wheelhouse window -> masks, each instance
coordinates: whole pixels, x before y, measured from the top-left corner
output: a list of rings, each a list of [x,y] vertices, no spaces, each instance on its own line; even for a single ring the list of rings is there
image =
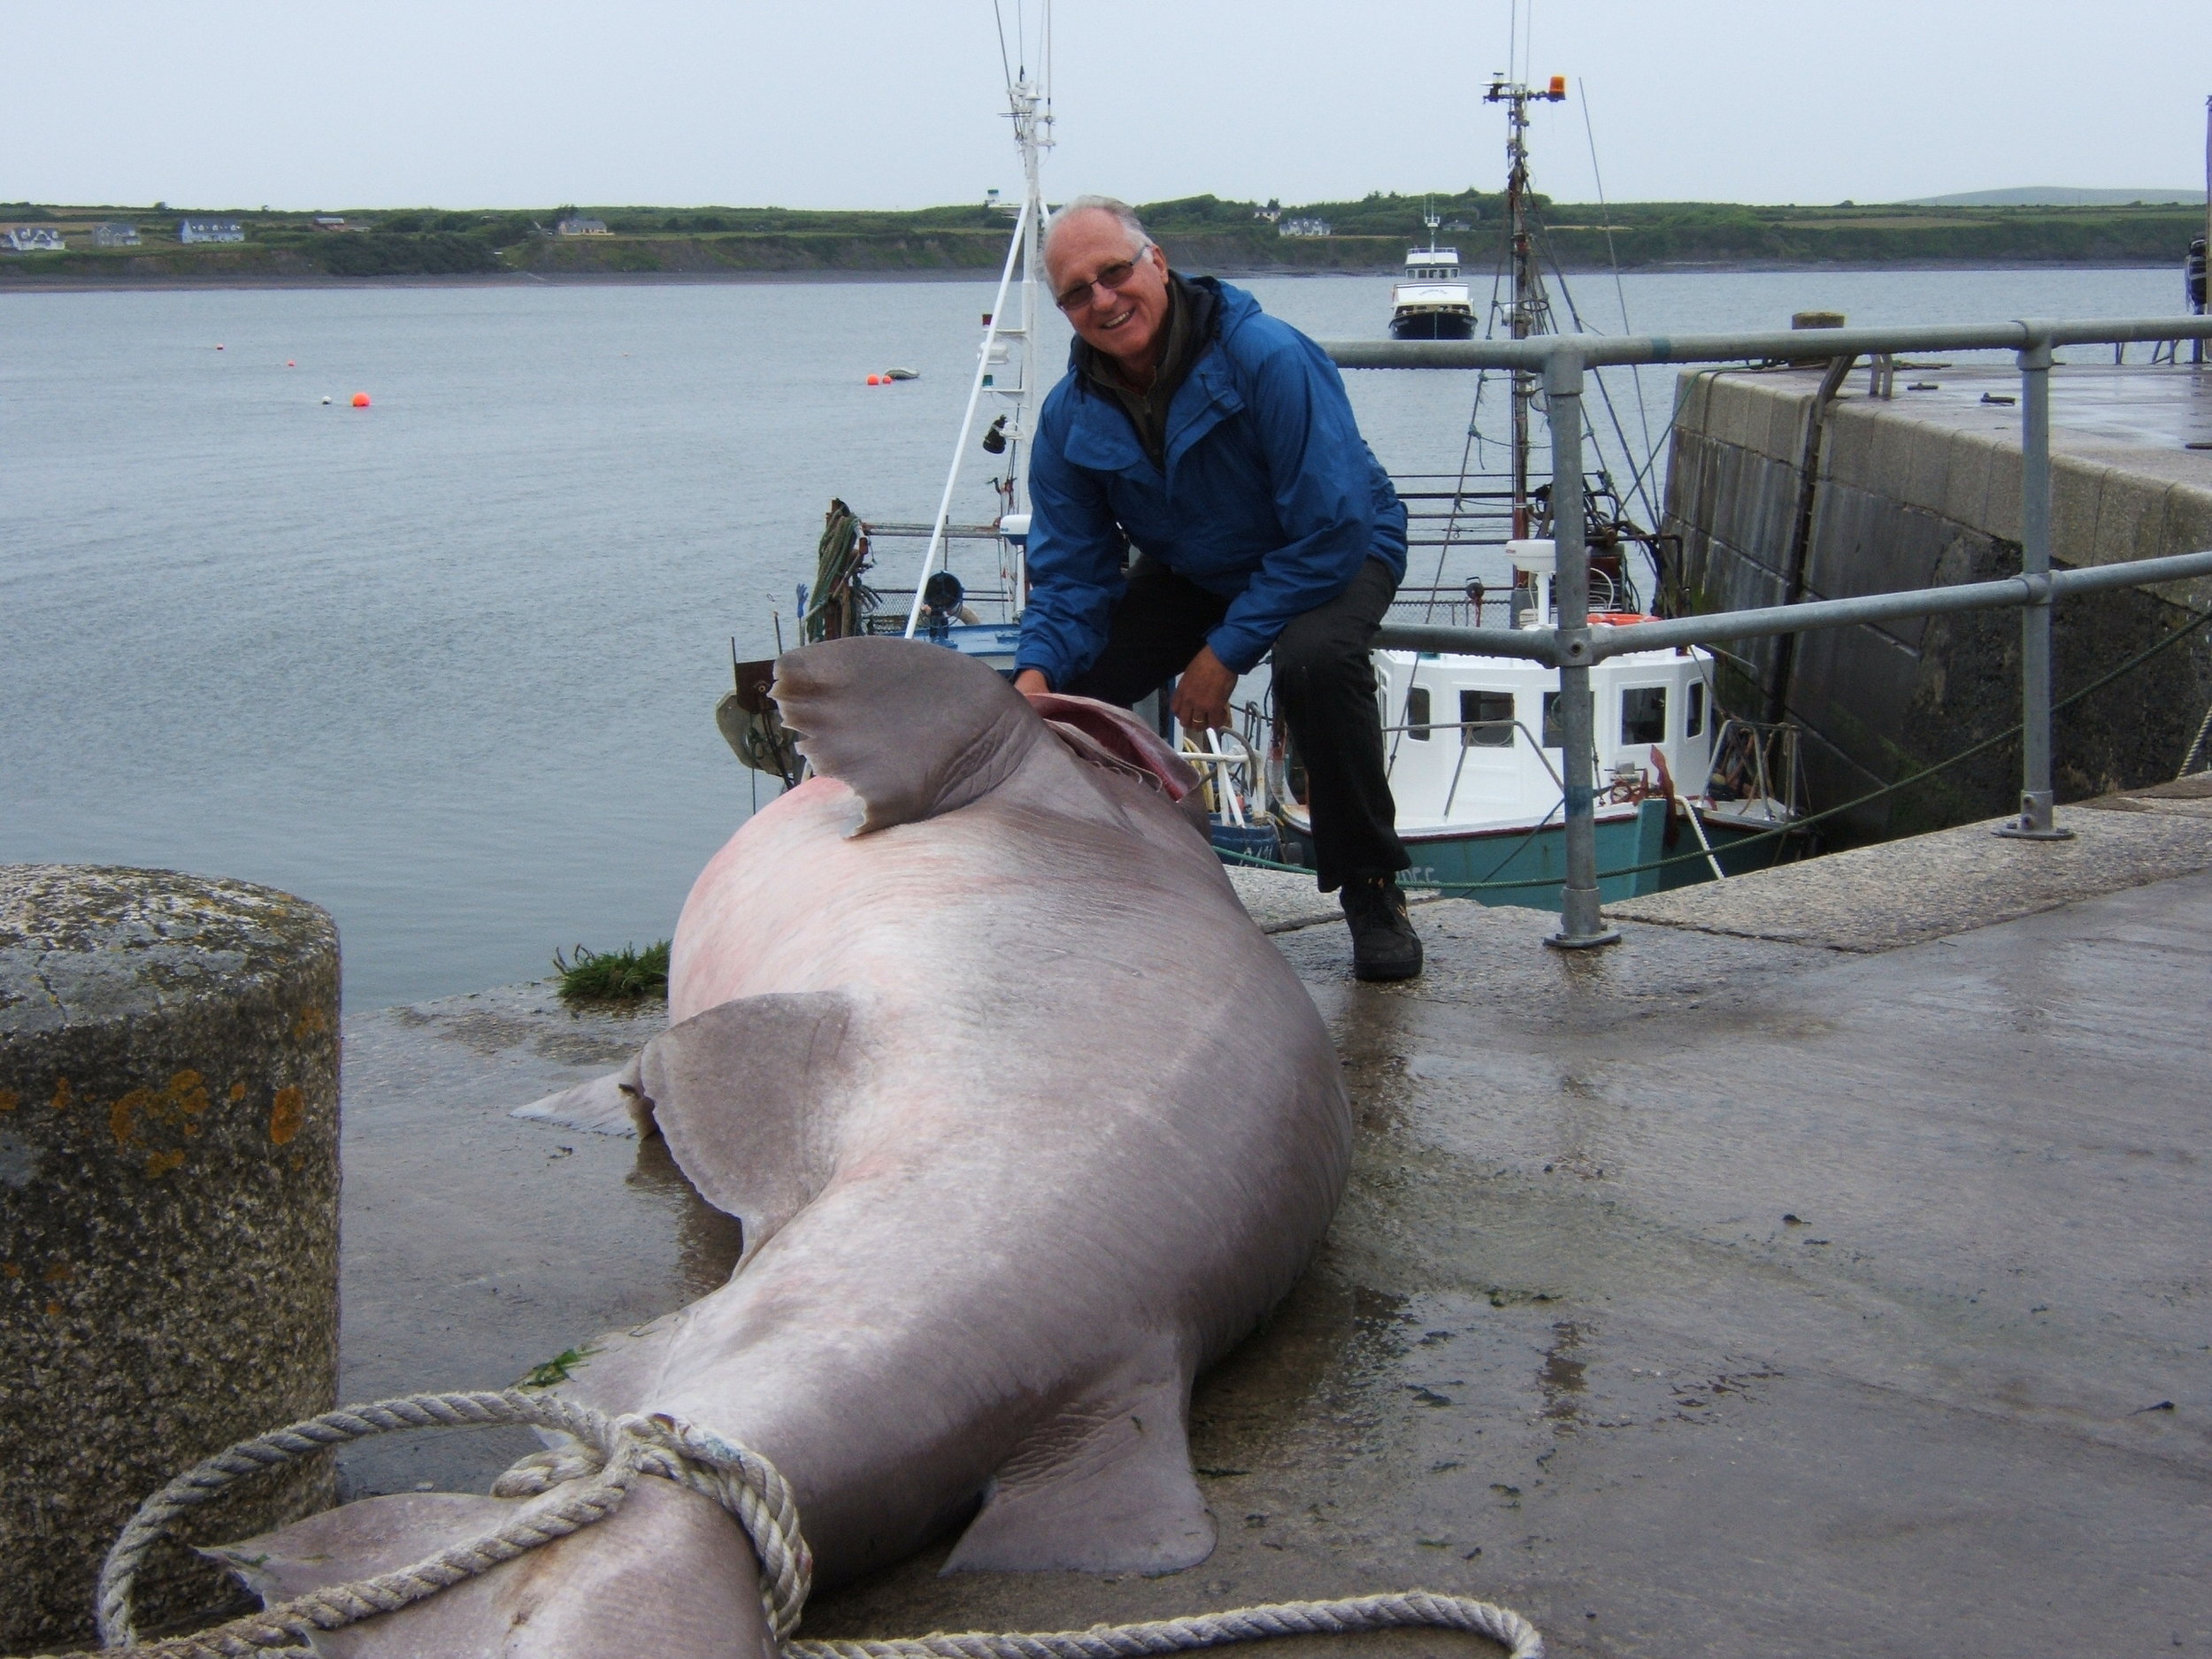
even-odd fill
[[[1624,744],[1663,744],[1666,740],[1666,689],[1663,686],[1625,688],[1621,695],[1620,741]]]
[[[1701,735],[1704,728],[1706,687],[1702,680],[1692,682],[1688,689],[1686,725],[1686,736],[1694,737]]]
[[[1561,693],[1546,692],[1543,698],[1541,729],[1541,745],[1548,749],[1563,748],[1560,712]]]
[[[1408,692],[1406,719],[1407,735],[1417,741],[1427,741],[1431,737],[1432,708],[1430,690],[1425,687],[1413,687]]]
[[[1467,747],[1511,749],[1514,740],[1514,699],[1510,693],[1479,690],[1463,690],[1460,694],[1460,718],[1463,746]]]

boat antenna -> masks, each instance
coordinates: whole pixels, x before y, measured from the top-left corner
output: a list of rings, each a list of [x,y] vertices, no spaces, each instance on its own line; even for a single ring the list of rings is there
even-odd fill
[[[1624,334],[1633,334],[1610,218],[1609,206],[1602,182],[1587,92],[1587,77],[1581,79],[1578,91],[1595,186],[1616,289]],[[1631,364],[1631,374],[1647,457],[1653,452],[1653,442],[1640,380],[1640,365]]]

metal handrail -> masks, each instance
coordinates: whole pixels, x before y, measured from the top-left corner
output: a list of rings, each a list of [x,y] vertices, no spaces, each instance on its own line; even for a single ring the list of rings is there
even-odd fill
[[[1524,658],[1555,666],[1592,663],[1637,652],[1957,611],[2044,604],[2084,594],[2212,576],[2212,550],[2045,574],[1686,617],[1622,626],[1597,625],[1572,632],[1549,627],[1508,629],[1385,623],[1373,641],[1376,648]]]
[[[1577,949],[1617,941],[1600,913],[1596,869],[1591,664],[1623,653],[1963,610],[2016,606],[2022,609],[2022,811],[1997,833],[2034,841],[2069,838],[2053,820],[2051,603],[2068,595],[2212,575],[2212,552],[2053,572],[2049,396],[2055,346],[2212,338],[2212,315],[2124,319],[2022,320],[1970,326],[1915,326],[1668,335],[1555,334],[1517,340],[1329,342],[1324,348],[1342,368],[1435,369],[1499,368],[1541,372],[1550,441],[1557,626],[1520,631],[1386,624],[1375,637],[1382,647],[1509,656],[1556,664],[1566,775],[1565,862],[1561,930],[1547,942]],[[1615,627],[1589,626],[1587,526],[1582,462],[1583,393],[1587,370],[1606,365],[1763,361],[1847,365],[1861,355],[1976,349],[2012,349],[2022,381],[2022,575],[2004,580],[1799,603]]]
[[[1338,341],[1323,342],[1324,350],[1342,368],[1538,370],[1564,353],[1586,367],[1752,360],[1825,361],[1836,357],[1938,350],[2025,349],[2039,341],[2049,346],[2212,338],[2212,316],[2185,316],[2130,319],[2032,320],[1960,326],[1896,326],[1666,335],[1552,334],[1520,340],[1419,341]]]

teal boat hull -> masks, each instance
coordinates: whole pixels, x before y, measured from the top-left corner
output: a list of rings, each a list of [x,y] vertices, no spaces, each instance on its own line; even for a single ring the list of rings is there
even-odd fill
[[[1726,876],[1733,877],[1771,867],[1801,853],[1801,848],[1788,836],[1779,836],[1751,829],[1739,829],[1707,820],[1705,830],[1716,860]],[[1709,882],[1713,878],[1711,864],[1701,856],[1670,864],[1656,872],[1659,891]],[[1702,853],[1686,824],[1665,856],[1671,858],[1685,853]]]
[[[1537,829],[1468,837],[1407,839],[1406,845],[1414,867],[1400,879],[1405,887],[1469,885],[1471,889],[1459,895],[1485,903],[1559,910],[1565,874],[1564,826],[1555,819]],[[1670,854],[1664,844],[1668,803],[1655,796],[1640,803],[1635,816],[1600,821],[1595,826],[1600,902],[1616,902],[1660,890],[1663,878],[1685,864],[1608,877],[1602,873],[1654,863]],[[1675,852],[1694,841],[1682,833]],[[1701,860],[1694,867],[1710,878]]]

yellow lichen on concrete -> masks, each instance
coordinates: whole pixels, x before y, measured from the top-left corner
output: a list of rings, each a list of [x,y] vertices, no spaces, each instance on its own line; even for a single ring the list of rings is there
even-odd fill
[[[185,1162],[185,1154],[180,1150],[172,1150],[150,1153],[145,1164],[145,1174],[150,1179],[157,1179],[180,1166]]]
[[[277,1090],[271,1110],[269,1132],[272,1141],[280,1146],[287,1144],[296,1137],[303,1125],[304,1113],[302,1093],[298,1087],[288,1085]]]
[[[119,1147],[126,1147],[141,1139],[141,1114],[145,1123],[175,1125],[188,1136],[200,1133],[196,1119],[210,1108],[210,1097],[200,1072],[188,1069],[174,1072],[162,1090],[142,1087],[131,1090],[117,1099],[109,1109],[109,1125]]]
[[[119,1147],[127,1147],[135,1137],[134,1119],[136,1113],[153,1105],[156,1096],[151,1089],[142,1087],[128,1091],[115,1101],[109,1109],[109,1128]]]

